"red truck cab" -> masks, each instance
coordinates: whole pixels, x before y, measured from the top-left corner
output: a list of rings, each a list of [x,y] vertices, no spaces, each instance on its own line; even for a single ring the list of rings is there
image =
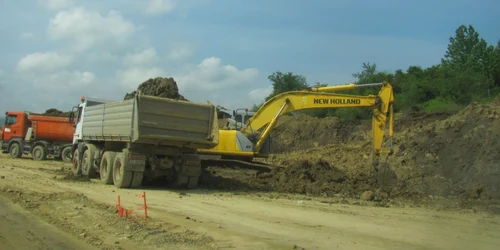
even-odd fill
[[[17,137],[24,138],[26,132],[28,127],[30,126],[29,121],[25,112],[6,112],[5,115],[6,115],[6,119],[5,124],[2,128],[2,141],[8,141],[12,139]]]

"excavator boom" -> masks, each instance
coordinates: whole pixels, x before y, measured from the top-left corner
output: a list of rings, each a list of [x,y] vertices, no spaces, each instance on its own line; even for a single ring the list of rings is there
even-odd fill
[[[374,113],[372,121],[373,149],[374,156],[378,156],[381,152],[387,121],[389,115],[389,136],[392,141],[393,131],[393,110],[392,106],[394,101],[393,91],[392,87],[388,82],[362,85],[355,85],[351,84],[347,85],[314,88],[309,90],[301,91],[293,91],[287,92],[277,95],[269,100],[257,111],[253,117],[248,120],[246,127],[241,130],[244,134],[249,135],[264,128],[264,130],[261,135],[255,146],[255,153],[259,151],[271,132],[280,116],[293,111],[309,109],[332,108],[367,107],[374,107]],[[374,86],[381,85],[382,87],[377,95],[360,96],[320,92],[314,92],[318,91],[346,90],[359,87]],[[382,153],[392,153],[392,146],[391,149],[385,151]]]

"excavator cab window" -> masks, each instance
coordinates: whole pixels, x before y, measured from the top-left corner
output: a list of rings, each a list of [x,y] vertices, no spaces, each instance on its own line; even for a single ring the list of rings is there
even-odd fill
[[[236,121],[240,123],[244,124],[253,116],[251,115],[243,115],[245,116],[240,115],[236,115],[235,118]]]
[[[243,123],[245,123],[253,116],[251,115],[246,115],[245,114]]]
[[[235,117],[235,121],[240,122],[238,123],[242,123],[242,115],[236,115]]]

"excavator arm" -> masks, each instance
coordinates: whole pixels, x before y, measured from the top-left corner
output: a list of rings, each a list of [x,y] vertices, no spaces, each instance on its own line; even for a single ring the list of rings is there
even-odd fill
[[[392,86],[387,82],[380,83],[359,85],[353,84],[313,88],[301,91],[292,91],[283,93],[275,96],[262,105],[252,118],[250,118],[241,132],[248,136],[257,132],[262,132],[255,146],[254,152],[259,152],[262,146],[275,126],[279,117],[284,114],[299,110],[329,108],[369,107],[374,107],[372,123],[373,147],[373,156],[378,157],[380,153],[392,154],[393,120],[393,110],[394,96]],[[327,93],[327,91],[340,91],[369,86],[380,86],[381,84],[382,88],[377,95],[360,96],[332,93]],[[389,137],[391,140],[391,149],[382,151],[382,147],[386,126],[389,119]]]

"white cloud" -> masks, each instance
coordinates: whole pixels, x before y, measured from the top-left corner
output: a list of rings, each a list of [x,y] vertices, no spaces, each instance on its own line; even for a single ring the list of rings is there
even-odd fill
[[[117,77],[119,82],[124,86],[130,90],[135,90],[138,86],[140,84],[150,78],[161,77],[166,77],[166,70],[158,67],[146,68],[148,67],[131,67],[117,72]]]
[[[181,90],[198,91],[210,91],[239,86],[244,86],[248,84],[254,84],[257,80],[258,82],[259,72],[256,68],[250,68],[241,70],[231,65],[223,65],[220,58],[212,57],[203,60],[200,64],[193,68],[174,76]]]
[[[149,0],[147,4],[144,7],[143,12],[146,14],[151,15],[155,15],[168,13],[172,11],[175,7],[177,3],[173,0]]]
[[[264,88],[260,88],[251,90],[248,94],[248,96],[253,103],[258,104],[264,102],[265,97],[269,96],[269,94],[271,94],[273,90],[273,86],[271,85],[268,87]]]
[[[55,71],[65,67],[71,64],[72,60],[70,56],[60,54],[56,52],[38,52],[29,54],[21,58],[17,64],[17,70],[22,72],[25,71],[37,71],[46,72]]]
[[[37,112],[42,112],[50,108],[55,108],[66,111],[79,102],[80,95],[94,95],[104,93],[110,93],[109,89],[111,89],[100,81],[98,82],[97,77],[93,72],[82,70],[62,70],[57,72],[47,73],[26,73],[14,75],[11,80],[23,88],[17,88],[16,91],[12,91],[13,98],[21,98],[29,97],[31,101],[23,103],[17,103],[13,106],[6,105],[3,109],[22,109]],[[6,87],[13,90],[11,86]],[[0,100],[1,105],[3,100]]]
[[[91,72],[85,71],[77,71],[62,71],[44,75],[38,75],[30,80],[35,88],[47,91],[58,90],[58,95],[67,90],[79,90],[83,89],[91,83],[95,82],[96,78],[95,74]],[[57,99],[57,96],[53,96]]]
[[[67,8],[73,5],[73,1],[67,0],[37,0],[37,3],[47,9],[52,11],[56,11]]]
[[[127,65],[153,65],[157,63],[159,58],[158,57],[155,48],[151,47],[148,48],[143,50],[137,53],[127,53],[123,59],[123,63]]]
[[[23,32],[22,34],[21,32],[20,38],[25,40],[30,39],[34,37],[34,34],[30,32]]]
[[[126,42],[136,30],[135,25],[129,21],[125,20],[119,12],[113,10],[109,11],[108,15],[104,16],[97,12],[89,11],[82,7],[59,12],[50,21],[47,30],[49,38],[55,41],[62,40],[69,40],[73,45],[75,50],[82,51],[93,47],[97,45],[110,44],[114,45]]]
[[[101,51],[103,52],[90,52],[85,54],[85,58],[90,62],[107,63],[114,63],[119,61],[120,59],[121,58],[117,55],[109,52]]]
[[[186,59],[190,57],[194,54],[194,49],[192,46],[185,44],[181,44],[183,45],[178,45],[173,47],[168,53],[167,58],[173,60],[181,60]]]

